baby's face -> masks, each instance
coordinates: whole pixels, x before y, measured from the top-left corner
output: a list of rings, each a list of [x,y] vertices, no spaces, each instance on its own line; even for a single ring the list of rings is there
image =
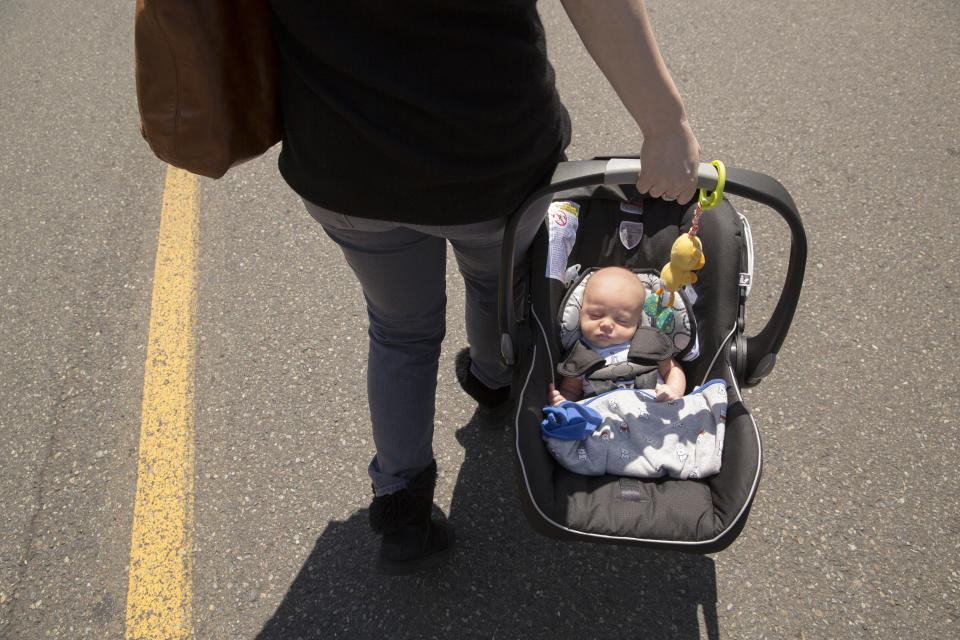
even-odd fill
[[[629,285],[616,279],[591,277],[585,289],[580,317],[580,329],[583,336],[592,346],[602,349],[630,341],[636,331],[640,321],[645,295],[645,288],[635,276],[630,275],[638,286]]]

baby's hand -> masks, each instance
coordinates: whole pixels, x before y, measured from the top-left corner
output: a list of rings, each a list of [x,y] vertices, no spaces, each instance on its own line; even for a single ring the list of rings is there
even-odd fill
[[[556,407],[562,402],[566,400],[566,399],[555,387],[552,383],[548,386],[549,392],[549,401],[551,402],[552,406]]]
[[[655,390],[656,395],[655,400],[657,402],[663,402],[671,400],[676,400],[681,398],[683,394],[678,394],[677,391],[668,385],[664,384],[657,384]]]

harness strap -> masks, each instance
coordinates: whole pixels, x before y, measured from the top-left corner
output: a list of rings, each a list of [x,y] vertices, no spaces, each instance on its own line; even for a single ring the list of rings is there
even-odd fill
[[[596,393],[605,393],[629,383],[636,388],[654,388],[657,380],[657,363],[673,356],[675,351],[674,346],[669,337],[653,327],[642,326],[637,329],[632,339],[625,362],[606,364],[604,359],[595,351],[582,341],[577,341],[558,365],[557,370],[560,375],[567,377],[585,377],[590,383]]]

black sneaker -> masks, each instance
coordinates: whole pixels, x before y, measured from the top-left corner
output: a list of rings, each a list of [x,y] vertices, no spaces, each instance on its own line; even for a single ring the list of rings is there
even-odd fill
[[[455,369],[458,382],[465,392],[479,404],[473,418],[484,430],[500,430],[506,425],[515,406],[511,396],[511,389],[510,385],[494,389],[485,386],[470,370],[472,361],[469,352],[469,348],[464,347],[457,355],[455,361]]]
[[[511,389],[509,385],[495,389],[491,389],[482,383],[471,371],[472,362],[468,347],[464,347],[457,355],[455,361],[455,368],[457,379],[464,391],[483,407],[491,409],[498,408],[505,404],[509,404],[511,397]]]

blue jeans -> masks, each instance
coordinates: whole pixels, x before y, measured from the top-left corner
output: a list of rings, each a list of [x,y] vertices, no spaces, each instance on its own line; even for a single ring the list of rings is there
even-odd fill
[[[367,375],[368,399],[376,454],[368,467],[376,496],[392,493],[404,488],[408,480],[432,463],[436,384],[441,344],[445,334],[446,241],[451,243],[465,286],[465,325],[474,375],[489,388],[499,388],[511,384],[511,371],[500,363],[500,340],[497,322],[497,294],[501,244],[506,217],[467,225],[433,226],[404,224],[342,215],[305,201],[308,212],[320,223],[328,236],[338,244],[363,288],[369,320],[369,345]],[[544,215],[526,217],[531,222],[517,231],[517,274],[525,272],[526,253],[549,205],[549,196],[536,203]]]

